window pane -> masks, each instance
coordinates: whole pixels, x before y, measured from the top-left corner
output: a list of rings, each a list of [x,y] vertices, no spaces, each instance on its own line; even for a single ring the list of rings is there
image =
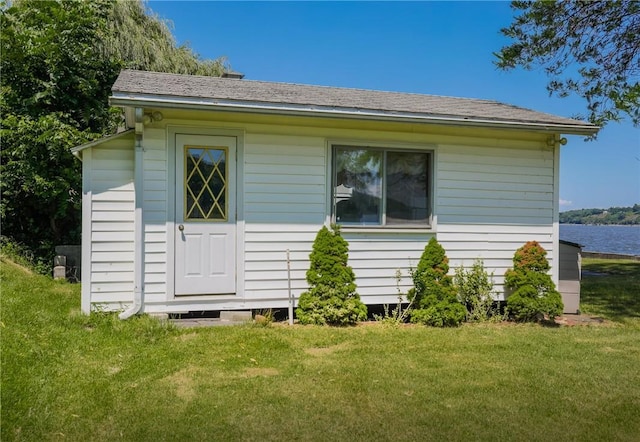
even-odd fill
[[[188,147],[185,151],[186,174],[185,181],[185,194],[186,198],[185,213],[185,220],[193,219],[206,220],[226,220],[226,152],[225,148],[205,147]]]
[[[336,210],[336,222],[346,224],[381,224],[381,209],[382,187],[381,178],[382,152],[363,149],[354,149],[336,148],[336,176],[334,194],[334,199]]]
[[[426,224],[429,218],[428,195],[428,165],[429,153],[394,152],[390,150],[387,154],[386,175],[386,224]]]

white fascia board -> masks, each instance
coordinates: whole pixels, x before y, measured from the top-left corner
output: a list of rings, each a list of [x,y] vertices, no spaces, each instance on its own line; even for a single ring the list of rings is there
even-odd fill
[[[110,98],[110,104],[114,106],[135,106],[158,107],[200,110],[215,110],[231,112],[243,112],[301,116],[310,116],[359,119],[383,121],[424,123],[474,127],[496,128],[503,129],[508,128],[541,132],[577,135],[594,135],[599,130],[598,126],[575,124],[577,125],[496,120],[468,117],[439,115],[390,111],[365,110],[357,108],[340,108],[324,106],[288,104],[187,97],[141,94],[114,93]]]
[[[98,139],[92,141],[72,148],[71,149],[72,154],[81,160],[81,152],[86,149],[99,145],[105,142],[114,140],[133,133],[134,132],[132,129],[128,129],[128,130],[108,136]]]

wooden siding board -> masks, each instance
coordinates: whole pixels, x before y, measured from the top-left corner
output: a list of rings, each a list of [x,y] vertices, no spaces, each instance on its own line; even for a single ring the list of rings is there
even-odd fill
[[[151,160],[148,156],[146,151],[145,154],[144,169],[145,173],[152,171],[155,172],[159,172],[166,173],[167,167],[167,163],[165,159],[160,160],[152,159]]]
[[[481,171],[465,172],[453,172],[440,169],[438,173],[439,179],[459,182],[462,181],[467,181],[479,183],[489,182],[490,183],[523,183],[523,179],[522,175],[507,173],[498,174],[490,172]],[[545,185],[553,185],[553,180],[551,176],[539,175],[531,175],[527,176],[527,183]]]
[[[99,283],[117,281],[133,281],[134,277],[133,270],[129,271],[123,271],[115,272],[117,271],[99,272],[92,271],[92,281],[95,283]]]
[[[93,262],[91,265],[91,271],[95,273],[105,272],[109,273],[114,272],[133,272],[133,262]]]
[[[121,232],[126,233],[134,231],[133,223],[128,221],[117,221],[115,222],[96,222],[92,223],[92,232]]]
[[[249,223],[272,223],[276,225],[280,223],[284,218],[289,220],[294,218],[298,219],[301,223],[312,225],[321,225],[325,219],[325,215],[318,213],[302,213],[293,211],[281,213],[270,213],[246,211],[245,214],[245,221]]]
[[[315,190],[316,193],[305,194],[297,191],[293,192],[288,188],[286,194],[278,193],[278,189],[273,189],[269,192],[253,192],[247,195],[245,199],[245,204],[250,204],[253,210],[258,211],[263,210],[271,212],[276,211],[282,211],[291,212],[287,205],[303,205],[314,204],[316,210],[324,211],[325,205],[325,196],[317,192],[318,189],[306,189],[306,191]]]
[[[279,174],[257,173],[253,173],[245,178],[245,185],[250,184],[273,184],[296,185],[300,184],[311,185],[316,185],[325,186],[325,175],[301,174]]]
[[[113,183],[108,180],[92,180],[92,188],[95,194],[99,194],[110,191],[128,191],[133,192],[133,182],[126,182],[122,183],[117,187],[113,187]],[[133,199],[133,195],[131,198]]]
[[[462,188],[444,187],[439,187],[438,193],[439,199],[454,198],[459,200],[471,197],[476,200],[495,200],[496,194],[495,190],[480,190],[470,185],[469,188],[465,189],[465,194],[461,195]],[[554,192],[541,192],[528,190],[518,191],[512,189],[504,190],[500,190],[500,201],[518,201],[523,200],[532,201],[549,202]]]
[[[110,190],[95,194],[92,199],[93,203],[100,202],[116,202],[129,203],[133,204],[133,192],[126,190]]]
[[[129,140],[126,142],[131,144],[126,148],[118,148],[110,144],[92,148],[92,158],[96,160],[100,163],[96,168],[104,168],[103,164],[109,164],[102,161],[108,161],[112,160],[119,161],[133,161],[134,156],[133,145],[133,140]],[[131,168],[128,164],[124,168]]]
[[[281,165],[283,155],[287,155],[287,164],[294,166],[300,166],[304,167],[315,166],[319,166],[324,167],[324,162],[325,160],[324,155],[300,155],[301,150],[297,150],[294,152],[286,153],[281,151],[277,153],[257,154],[251,154],[245,155],[245,161],[248,163],[270,165]]]
[[[166,193],[168,184],[167,184],[166,180],[145,180],[143,183],[143,187],[145,191],[165,191]]]
[[[541,199],[532,200],[526,197],[518,199],[490,198],[478,198],[471,193],[472,198],[466,197],[452,197],[446,198],[439,194],[438,203],[438,207],[452,207],[467,208],[502,209],[531,209],[535,205],[538,209],[553,210],[553,201]]]
[[[95,252],[126,252],[134,250],[134,244],[127,242],[93,242],[92,250]]]
[[[106,181],[112,183],[116,181],[120,182],[124,184],[133,181],[133,170],[121,169],[106,169],[102,170],[98,169],[93,169],[93,179],[96,181]]]

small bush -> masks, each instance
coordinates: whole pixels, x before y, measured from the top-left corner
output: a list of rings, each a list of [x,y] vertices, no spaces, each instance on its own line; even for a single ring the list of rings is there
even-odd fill
[[[253,323],[257,325],[266,327],[272,324],[275,320],[275,316],[276,312],[274,312],[272,308],[263,309],[254,310]]]
[[[564,308],[561,296],[551,278],[547,273],[550,267],[543,247],[535,241],[530,241],[516,251],[513,260],[514,267],[505,273],[505,286],[512,291],[507,300],[507,312],[511,318],[517,321],[541,321],[546,315],[550,320],[562,314]]]
[[[454,284],[457,290],[459,301],[465,306],[467,311],[466,316],[467,321],[481,322],[485,321],[502,319],[499,314],[499,310],[495,305],[494,301],[493,278],[493,273],[489,274],[485,269],[482,259],[476,259],[470,269],[466,270],[462,265],[455,271],[454,280]]]
[[[367,319],[367,309],[356,292],[355,276],[352,269],[348,264],[348,243],[341,236],[337,226],[333,226],[331,231],[325,226],[317,234],[310,257],[310,267],[306,275],[306,279],[310,287],[308,291],[301,294],[296,311],[297,318],[303,324],[313,324],[348,325]]]
[[[390,308],[388,304],[383,305],[384,310],[382,315],[373,314],[375,320],[386,325],[397,326],[406,322],[410,315],[412,310],[412,302],[409,302],[407,306],[403,308],[403,294],[400,288],[400,284],[402,277],[402,273],[400,269],[397,269],[395,275],[397,291],[398,295],[396,307],[390,311]]]
[[[447,274],[449,270],[448,260],[442,247],[433,236],[426,246],[416,269],[410,272],[415,286],[409,291],[408,298],[415,306],[411,314],[411,321],[417,323],[440,327],[460,325],[464,321],[466,314],[466,309],[457,299],[451,276]]]

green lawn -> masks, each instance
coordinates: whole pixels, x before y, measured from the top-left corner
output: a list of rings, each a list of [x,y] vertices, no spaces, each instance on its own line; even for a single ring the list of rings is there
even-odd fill
[[[184,330],[172,328],[144,316],[123,322],[112,315],[79,315],[79,286],[56,282],[27,272],[8,262],[1,262],[2,306],[1,440],[133,440],[351,440],[441,440],[637,441],[640,433],[640,343],[638,274],[640,263],[617,265],[607,271],[629,271],[625,275],[585,277],[584,285],[589,291],[582,309],[615,320],[605,325],[566,327],[509,324],[469,325],[454,329],[437,329],[415,326],[393,328],[375,324],[346,328],[250,326]],[[613,281],[616,293],[606,294],[608,280]]]
[[[640,261],[599,259],[583,259],[583,271],[599,274],[594,276],[585,276],[581,285],[581,309],[586,313],[604,317],[616,321],[640,326]]]

